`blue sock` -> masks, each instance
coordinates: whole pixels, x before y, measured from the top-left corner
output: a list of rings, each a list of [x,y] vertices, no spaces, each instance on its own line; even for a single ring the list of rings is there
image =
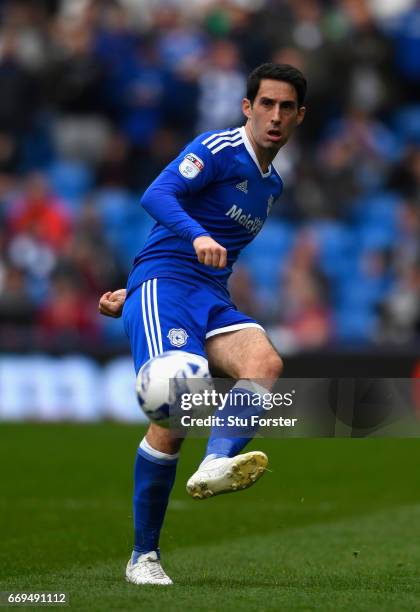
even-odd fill
[[[152,551],[159,551],[159,538],[170,495],[175,479],[178,454],[171,455],[154,450],[144,438],[139,446],[135,463],[134,480],[134,491],[133,504],[135,537],[132,561],[135,562],[140,555]]]
[[[254,436],[258,428],[258,423],[253,425],[251,422],[251,416],[261,414],[262,408],[262,400],[261,396],[270,392],[258,384],[245,380],[240,380],[230,391],[229,398],[222,411],[217,411],[217,416],[224,418],[224,425],[216,426],[212,427],[205,454],[205,459],[221,457],[231,457],[238,454]],[[226,426],[229,415],[246,419],[246,424],[238,426]]]

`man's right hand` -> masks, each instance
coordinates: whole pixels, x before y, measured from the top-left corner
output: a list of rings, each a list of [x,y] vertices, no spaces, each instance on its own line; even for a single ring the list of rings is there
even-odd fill
[[[227,263],[227,250],[213,239],[209,236],[199,236],[192,243],[196,253],[199,262],[205,265],[217,268],[224,268]]]
[[[126,297],[126,289],[120,289],[113,292],[109,291],[102,295],[99,301],[98,308],[99,312],[104,315],[116,318],[118,318],[121,316],[124,304]]]

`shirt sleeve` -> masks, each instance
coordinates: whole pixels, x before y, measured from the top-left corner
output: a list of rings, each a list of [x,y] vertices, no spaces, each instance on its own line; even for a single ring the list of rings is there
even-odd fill
[[[200,136],[187,146],[177,158],[166,167],[145,192],[142,198],[141,203],[145,210],[158,222],[182,238],[191,242],[200,235],[210,235],[201,225],[186,213],[181,204],[180,200],[184,197],[200,191],[217,178],[218,170],[215,158],[211,151],[201,142],[204,136]]]

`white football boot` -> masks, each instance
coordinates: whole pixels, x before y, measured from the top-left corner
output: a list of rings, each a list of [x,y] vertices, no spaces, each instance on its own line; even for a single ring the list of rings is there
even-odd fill
[[[187,493],[197,500],[208,498],[219,494],[237,491],[248,488],[262,476],[268,463],[268,458],[263,452],[257,451],[253,451],[243,454],[237,455],[231,458],[224,457],[206,460],[189,479],[186,486]]]
[[[126,572],[126,581],[138,585],[172,585],[173,583],[171,579],[167,576],[162,567],[156,551],[152,551],[148,553],[140,555],[138,559],[134,564],[131,559],[130,559],[127,565]]]

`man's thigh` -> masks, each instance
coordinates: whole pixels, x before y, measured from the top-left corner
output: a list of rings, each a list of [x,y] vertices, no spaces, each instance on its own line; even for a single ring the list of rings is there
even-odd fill
[[[282,365],[280,357],[263,330],[256,327],[250,327],[226,333],[222,333],[211,337],[206,341],[206,349],[210,367],[214,375],[226,375],[236,379],[243,378],[263,379],[280,374]]]

